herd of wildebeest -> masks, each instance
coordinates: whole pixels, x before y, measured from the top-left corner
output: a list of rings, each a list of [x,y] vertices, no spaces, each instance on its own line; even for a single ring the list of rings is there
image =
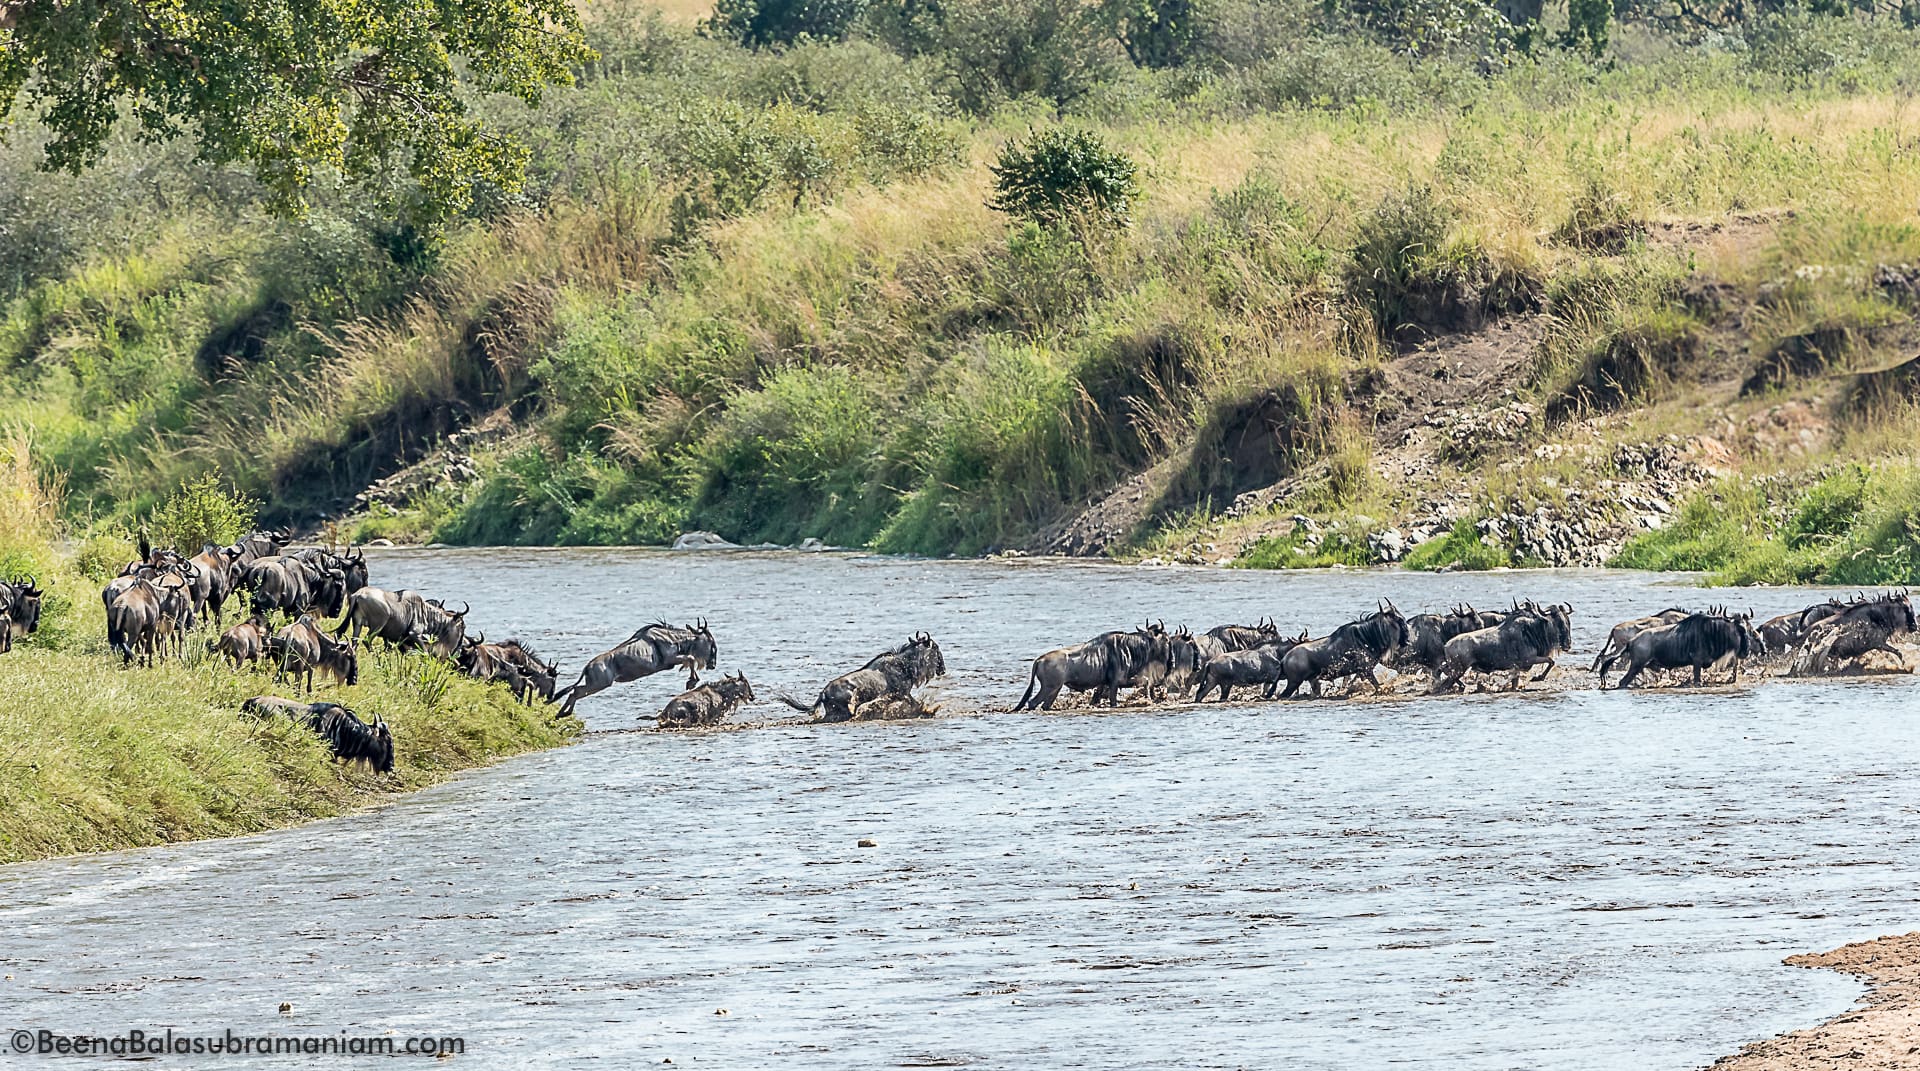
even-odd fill
[[[317,547],[293,548],[286,532],[255,532],[226,547],[207,545],[196,555],[148,545],[102,591],[108,644],[126,667],[186,654],[186,635],[205,619],[220,630],[205,649],[238,669],[270,666],[276,682],[298,680],[310,696],[316,674],[349,688],[359,682],[359,647],[376,639],[396,650],[426,652],[472,677],[506,686],[520,702],[557,704],[556,717],[571,717],[578,701],[613,686],[684,666],[687,686],[656,715],[660,728],[716,726],[757,696],[743,673],[700,683],[699,672],[716,666],[719,646],[707,624],[649,624],[586,663],[573,683],[562,689],[560,668],[520,640],[494,642],[466,632],[468,611],[413,591],[371,587],[363,552]],[[1192,690],[1191,702],[1228,701],[1236,689],[1261,689],[1262,698],[1293,699],[1304,685],[1316,699],[1329,689],[1381,691],[1378,669],[1425,676],[1425,694],[1450,692],[1506,674],[1505,691],[1543,679],[1572,647],[1571,605],[1515,601],[1504,611],[1459,606],[1445,612],[1406,615],[1386,602],[1319,638],[1286,634],[1272,621],[1222,625],[1197,634],[1154,621],[1044,653],[1033,660],[1017,710],[1053,710],[1063,692],[1090,693],[1092,705],[1118,706],[1123,688],[1150,703]],[[1907,666],[1893,639],[1917,630],[1910,596],[1902,591],[1825,600],[1754,625],[1751,613],[1673,608],[1613,626],[1591,666],[1602,688],[1617,667],[1616,689],[1632,687],[1654,673],[1683,670],[1697,687],[1707,671],[1728,671],[1737,683],[1743,663],[1765,659],[1794,677],[1842,673],[1878,651]],[[929,634],[918,633],[826,684],[812,702],[774,697],[825,722],[931,714],[916,692],[947,671],[941,649]],[[383,719],[365,720],[340,702],[306,702],[262,694],[241,706],[249,716],[288,718],[320,735],[338,758],[392,771],[393,735]],[[0,653],[38,628],[42,590],[31,580],[0,581]],[[224,628],[224,607],[238,600],[245,603],[246,619]]]

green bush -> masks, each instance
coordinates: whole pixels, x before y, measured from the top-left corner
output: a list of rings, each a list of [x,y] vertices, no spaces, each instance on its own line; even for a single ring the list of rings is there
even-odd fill
[[[996,210],[1049,226],[1063,223],[1127,225],[1132,204],[1139,196],[1138,167],[1125,153],[1109,148],[1098,135],[1086,129],[1060,128],[1030,134],[1028,138],[1005,145],[991,168],[996,189],[990,203]]]
[[[1506,546],[1486,543],[1472,519],[1457,520],[1446,534],[1416,546],[1407,554],[1402,563],[1405,568],[1422,571],[1433,571],[1456,566],[1463,570],[1480,571],[1513,566],[1513,554]]]
[[[866,0],[716,0],[712,15],[701,24],[704,31],[755,47],[790,44],[805,38],[836,39],[844,37],[866,7]]]
[[[925,55],[943,72],[945,92],[965,111],[983,115],[1009,101],[1034,96],[1059,107],[1080,99],[1110,78],[1121,52],[1097,7],[1079,0],[912,0],[896,6],[876,26],[883,39],[908,55]]]
[[[180,484],[153,513],[149,521],[155,546],[170,547],[190,556],[197,553],[207,544],[226,546],[234,543],[253,528],[259,504],[250,496],[234,490],[214,475],[208,474]]]

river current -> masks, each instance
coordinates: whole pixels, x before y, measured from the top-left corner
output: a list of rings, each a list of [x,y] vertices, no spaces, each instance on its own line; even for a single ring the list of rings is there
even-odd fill
[[[592,733],[576,745],[474,772],[367,813],[266,835],[0,867],[0,1028],[107,1034],[127,1029],[465,1037],[465,1064],[482,1067],[752,1067],[1685,1069],[1844,1009],[1859,991],[1849,978],[1781,967],[1782,956],[1914,928],[1920,897],[1920,739],[1911,677],[1637,693],[1578,691],[1379,702],[1298,702],[1088,713],[1011,713],[1032,654],[1149,617],[1199,627],[1266,616],[1319,634],[1390,595],[1404,611],[1529,596],[1573,603],[1580,665],[1613,620],[1725,597],[1764,616],[1808,603],[1809,591],[1702,592],[1672,578],[1589,571],[1435,575],[1390,572],[1273,573],[1052,562],[933,562],[835,554],[445,550],[378,553],[373,583],[471,601],[473,628],[526,638],[570,670],[647,621],[708,619],[719,639],[722,671],[745,669],[759,692],[810,697],[824,679],[921,629],[940,640],[951,675],[932,690],[944,713],[934,720],[692,733]],[[682,685],[669,673],[582,700],[579,712],[594,731],[641,726]],[[339,1058],[274,1057],[270,1066],[338,1066]],[[775,722],[791,712],[763,703],[741,717]],[[162,1057],[147,1066],[210,1066],[210,1058]]]

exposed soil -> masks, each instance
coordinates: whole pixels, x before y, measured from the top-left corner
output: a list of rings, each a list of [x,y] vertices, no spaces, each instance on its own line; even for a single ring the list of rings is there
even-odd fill
[[[1904,1071],[1920,1065],[1920,933],[1909,933],[1848,945],[1826,953],[1793,956],[1784,961],[1791,966],[1829,969],[1859,977],[1872,987],[1855,1009],[1818,1026],[1749,1045],[1739,1053],[1714,1062],[1715,1071],[1807,1071],[1844,1068],[1854,1071]]]

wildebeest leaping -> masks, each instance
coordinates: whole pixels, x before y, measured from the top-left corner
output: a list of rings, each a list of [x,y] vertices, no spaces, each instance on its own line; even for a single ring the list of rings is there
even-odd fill
[[[605,690],[614,684],[631,682],[674,667],[688,667],[687,689],[699,684],[698,670],[712,668],[717,660],[717,644],[705,621],[701,620],[694,624],[676,627],[659,622],[643,626],[623,643],[589,660],[574,684],[554,694],[553,698],[562,703],[558,716],[571,716],[578,700]]]
[[[904,643],[869,660],[862,668],[832,679],[810,706],[785,695],[778,695],[780,700],[795,709],[818,716],[822,722],[841,722],[854,719],[862,706],[886,699],[912,699],[912,691],[947,672],[939,645],[927,633],[918,633]]]

